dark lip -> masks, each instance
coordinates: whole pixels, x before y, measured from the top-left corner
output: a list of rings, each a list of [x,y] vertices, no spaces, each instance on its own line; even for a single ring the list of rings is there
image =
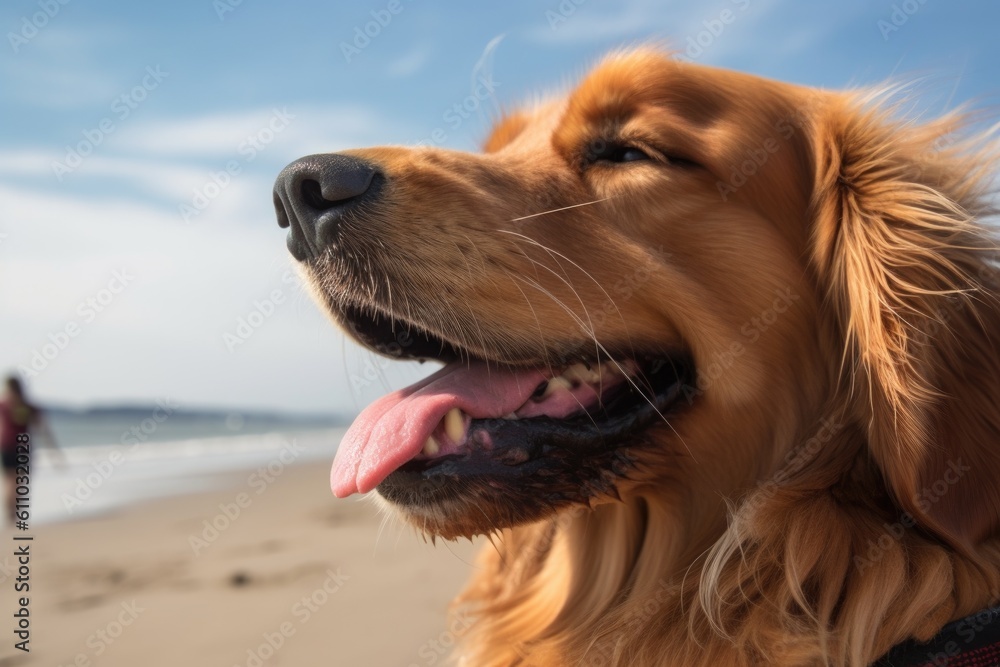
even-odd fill
[[[561,368],[577,362],[593,362],[608,358],[619,359],[636,357],[637,349],[632,342],[619,347],[612,344],[601,345],[601,359],[595,359],[594,340],[581,340],[565,344],[557,349],[540,350],[535,349],[508,350],[505,357],[487,356],[467,348],[419,324],[384,313],[376,308],[351,302],[331,302],[329,306],[334,317],[340,324],[343,330],[357,342],[371,351],[396,360],[434,361],[446,364],[456,361],[480,361],[512,368],[532,368],[536,367]],[[679,363],[688,363],[689,355],[650,348],[638,353],[650,358],[679,360]]]
[[[626,474],[634,462],[629,446],[641,442],[641,434],[658,422],[674,415],[679,409],[684,387],[690,383],[693,371],[688,357],[680,355],[653,362],[660,366],[646,375],[649,385],[643,392],[633,387],[624,388],[604,403],[599,411],[566,419],[539,417],[519,420],[475,419],[470,425],[468,449],[464,452],[432,459],[415,459],[400,467],[379,484],[377,491],[390,502],[409,507],[446,504],[451,501],[460,502],[472,487],[502,489],[530,488],[535,493],[541,492],[549,504],[584,500],[594,494],[612,492],[616,480]]]
[[[433,360],[445,363],[470,356],[459,348],[418,325],[384,314],[374,309],[350,303],[333,304],[335,316],[344,330],[358,342],[374,352],[400,360]]]
[[[581,341],[570,350],[540,352],[536,350],[513,351],[506,358],[486,357],[438,334],[419,324],[383,313],[377,309],[352,303],[333,303],[331,308],[335,317],[345,331],[361,345],[379,354],[398,360],[436,361],[446,364],[455,361],[484,361],[503,366],[526,368],[540,366],[556,367],[569,365],[577,361],[593,361],[593,342]]]

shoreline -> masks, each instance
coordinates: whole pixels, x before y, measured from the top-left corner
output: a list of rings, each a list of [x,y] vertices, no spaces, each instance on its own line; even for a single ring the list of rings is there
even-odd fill
[[[287,465],[309,462],[332,461],[343,430],[339,428],[278,431],[246,435],[213,436],[180,440],[116,445],[98,444],[64,447],[58,455],[46,447],[36,451],[32,464],[32,525],[71,521],[115,511],[139,501],[210,491],[232,484],[244,471],[266,466],[279,472]]]
[[[426,665],[442,663],[445,654],[434,649],[446,633],[447,605],[468,579],[477,545],[465,541],[433,547],[395,519],[385,523],[371,500],[335,500],[328,489],[329,460],[292,462],[268,482],[246,483],[255,469],[232,470],[229,481],[210,491],[146,499],[101,514],[32,526],[30,611],[32,627],[30,655],[13,649],[13,640],[0,645],[0,665],[41,664],[63,667],[79,665],[166,667],[176,665],[261,667],[265,665]],[[4,612],[13,614],[14,596],[4,596]],[[0,564],[9,573],[14,558],[8,555]]]

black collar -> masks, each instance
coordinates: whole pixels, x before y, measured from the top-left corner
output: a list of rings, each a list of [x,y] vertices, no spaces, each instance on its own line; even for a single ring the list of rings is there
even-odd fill
[[[1000,607],[992,607],[946,625],[939,634],[926,643],[918,643],[912,640],[897,645],[871,667],[1000,667]]]

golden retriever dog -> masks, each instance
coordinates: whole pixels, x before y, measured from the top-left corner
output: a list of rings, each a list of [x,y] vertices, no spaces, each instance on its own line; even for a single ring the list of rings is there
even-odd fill
[[[279,223],[318,300],[356,341],[388,357],[441,361],[440,371],[367,407],[347,432],[334,463],[331,486],[338,498],[374,490],[419,530],[436,537],[491,536],[457,608],[473,620],[454,651],[458,664],[476,667],[609,665],[636,666],[868,665],[903,641],[927,641],[949,622],[984,609],[1000,596],[1000,296],[990,190],[997,155],[990,137],[966,129],[976,121],[958,113],[920,124],[904,119],[890,91],[826,92],[678,61],[655,48],[611,54],[568,94],[504,115],[477,154],[430,147],[379,147],[307,156],[284,168],[274,190]]]

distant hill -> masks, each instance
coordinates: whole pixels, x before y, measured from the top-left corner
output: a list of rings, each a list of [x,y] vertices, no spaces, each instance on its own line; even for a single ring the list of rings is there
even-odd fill
[[[154,404],[117,404],[76,408],[54,405],[43,406],[60,446],[106,445],[183,440],[214,437],[234,437],[253,434],[344,427],[351,422],[353,415],[333,414],[268,412],[249,410],[202,408],[175,408],[169,411]]]
[[[172,408],[172,416],[185,419],[224,419],[234,415],[241,415],[246,420],[293,423],[317,423],[339,425],[348,424],[354,416],[331,413],[291,413],[258,411],[254,410],[242,411],[237,409],[187,408]],[[155,404],[119,404],[115,405],[103,405],[78,408],[54,405],[44,405],[45,412],[50,416],[71,417],[120,418],[134,418],[140,420],[147,418],[159,407]]]

